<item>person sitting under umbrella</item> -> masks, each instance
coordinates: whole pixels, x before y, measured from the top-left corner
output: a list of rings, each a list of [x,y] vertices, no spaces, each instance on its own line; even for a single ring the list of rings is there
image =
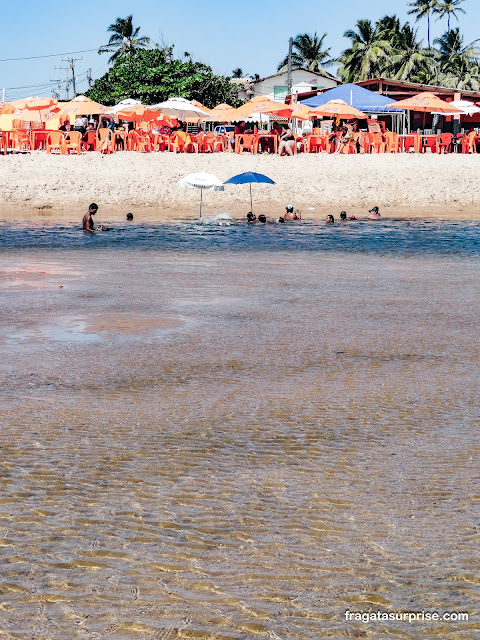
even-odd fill
[[[291,129],[287,127],[283,134],[280,137],[280,141],[278,149],[278,155],[282,155],[284,150],[288,155],[292,156],[294,153],[295,138]]]

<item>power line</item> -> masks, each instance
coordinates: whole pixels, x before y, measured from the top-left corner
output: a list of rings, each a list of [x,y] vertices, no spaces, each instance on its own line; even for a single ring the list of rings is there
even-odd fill
[[[54,54],[50,54],[37,56],[33,56],[16,58],[12,58],[0,59],[0,62],[13,61],[17,61],[37,59],[43,58],[56,57],[66,55],[70,55],[88,52],[99,51],[96,47],[95,49],[83,50],[71,52],[58,53]]]

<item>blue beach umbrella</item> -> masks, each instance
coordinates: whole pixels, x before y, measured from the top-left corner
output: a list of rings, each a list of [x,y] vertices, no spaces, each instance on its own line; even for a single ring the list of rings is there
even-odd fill
[[[224,182],[224,184],[244,184],[249,183],[250,187],[251,212],[253,212],[251,183],[263,183],[274,184],[276,183],[265,175],[253,172],[246,172],[241,174],[236,175]]]

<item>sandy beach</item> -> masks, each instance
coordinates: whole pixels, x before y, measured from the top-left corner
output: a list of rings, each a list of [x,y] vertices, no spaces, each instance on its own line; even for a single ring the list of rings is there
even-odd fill
[[[5,219],[37,219],[58,217],[63,221],[77,220],[92,200],[100,205],[99,219],[116,221],[131,209],[140,219],[152,221],[197,215],[199,194],[196,190],[179,189],[177,181],[189,173],[201,171],[212,173],[225,180],[236,174],[249,170],[263,173],[275,180],[276,185],[254,185],[254,212],[274,216],[281,214],[285,205],[290,202],[302,209],[305,217],[324,217],[325,213],[338,213],[343,209],[358,216],[364,215],[368,208],[378,204],[384,215],[394,217],[430,217],[444,219],[480,219],[480,192],[477,187],[480,159],[475,155],[438,155],[426,154],[335,156],[323,154],[300,155],[292,157],[236,155],[227,153],[206,155],[159,153],[143,154],[119,152],[107,157],[94,153],[77,156],[47,156],[44,151],[0,157],[1,178],[0,191],[0,218]],[[224,193],[206,192],[204,199],[204,214],[228,213],[233,216],[244,216],[249,208],[249,186],[227,186]]]

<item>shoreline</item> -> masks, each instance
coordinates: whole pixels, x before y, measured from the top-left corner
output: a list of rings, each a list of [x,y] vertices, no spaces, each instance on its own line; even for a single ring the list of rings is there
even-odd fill
[[[385,218],[424,218],[452,220],[480,220],[480,191],[477,186],[480,169],[480,155],[391,154],[336,156],[324,154],[302,154],[292,157],[238,155],[226,153],[210,154],[189,154],[120,152],[105,157],[93,152],[80,156],[48,156],[41,151],[0,157],[0,220],[44,220],[79,221],[93,200],[99,205],[98,221],[121,221],[130,210],[137,220],[153,222],[198,217],[200,193],[195,189],[182,189],[177,186],[178,180],[189,173],[204,171],[216,175],[223,180],[245,171],[264,173],[275,181],[275,185],[253,184],[253,212],[271,217],[282,215],[286,204],[291,203],[301,210],[305,219],[324,219],[329,212],[338,217],[341,210],[361,218],[376,204]],[[207,216],[225,213],[235,218],[244,217],[250,208],[249,185],[227,185],[224,192],[205,191],[203,195],[203,214]]]

